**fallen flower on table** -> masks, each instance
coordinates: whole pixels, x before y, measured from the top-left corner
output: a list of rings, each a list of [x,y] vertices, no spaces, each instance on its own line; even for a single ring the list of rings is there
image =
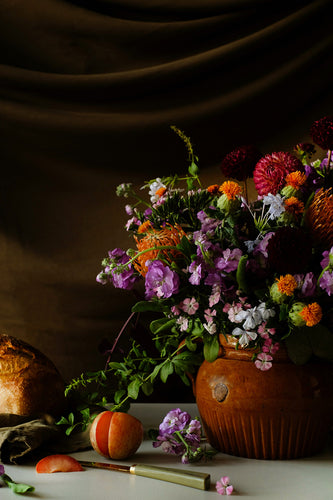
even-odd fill
[[[182,463],[188,463],[198,461],[204,458],[210,458],[218,452],[215,450],[207,450],[200,446],[202,434],[200,421],[196,418],[192,419],[190,415],[186,412],[182,412],[179,407],[167,413],[159,427],[159,431],[151,431],[151,435],[154,434],[153,448],[161,447],[163,451],[169,454],[173,454],[181,457]]]
[[[220,480],[216,482],[216,488],[217,492],[221,495],[231,495],[233,492],[233,487],[230,483],[230,478],[227,476],[222,476]]]
[[[5,485],[6,486],[10,488],[14,493],[18,494],[22,494],[34,492],[35,488],[32,486],[25,484],[21,483],[17,483],[10,478],[5,472],[4,466],[0,464],[0,487]]]

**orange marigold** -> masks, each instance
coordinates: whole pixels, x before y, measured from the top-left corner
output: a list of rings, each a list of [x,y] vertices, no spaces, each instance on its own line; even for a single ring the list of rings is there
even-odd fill
[[[304,203],[300,200],[297,198],[293,196],[291,196],[284,201],[285,208],[287,212],[291,213],[296,216],[302,214],[304,211]]]
[[[292,296],[294,291],[297,287],[297,282],[295,278],[290,274],[286,274],[285,276],[280,276],[280,278],[276,278],[277,281],[277,285],[279,292],[288,296]]]
[[[217,184],[212,184],[214,185],[211,185],[207,187],[207,191],[211,194],[217,194],[219,191],[219,187],[221,187]]]
[[[318,303],[314,302],[314,303],[308,305],[304,307],[300,313],[301,316],[306,323],[306,326],[310,326],[309,327],[313,326],[317,324],[321,321],[322,317],[322,311],[321,307]]]
[[[159,257],[171,263],[177,258],[182,255],[180,251],[175,248],[160,248],[165,246],[176,247],[180,242],[185,233],[180,226],[174,226],[169,225],[165,227],[158,229],[151,227],[143,238],[139,239],[135,237],[137,248],[139,252],[145,252],[140,255],[139,254],[133,263],[133,265],[142,276],[145,276],[148,270],[146,263],[149,260],[153,260],[159,258]]]
[[[242,191],[242,187],[237,183],[233,181],[226,181],[219,187],[219,191],[227,196],[228,200],[234,200],[238,194],[239,195]]]
[[[305,173],[298,171],[293,171],[287,175],[285,179],[286,183],[286,185],[290,186],[293,188],[298,190],[306,181],[307,178]]]

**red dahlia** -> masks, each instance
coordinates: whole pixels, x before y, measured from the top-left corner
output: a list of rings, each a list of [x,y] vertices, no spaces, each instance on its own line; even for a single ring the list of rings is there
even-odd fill
[[[323,149],[327,149],[332,150],[333,148],[333,117],[328,116],[320,119],[314,122],[310,130],[310,134],[314,143],[318,145]]]
[[[255,168],[253,176],[255,185],[259,195],[263,196],[271,193],[275,195],[278,191],[284,187],[285,183],[285,178],[290,172],[298,170],[303,171],[304,169],[301,161],[290,153],[286,152],[275,152],[260,159]]]
[[[245,145],[228,153],[222,161],[221,166],[221,170],[224,175],[229,178],[233,178],[242,181],[253,175],[253,170],[261,155],[259,151],[255,147],[251,145]]]

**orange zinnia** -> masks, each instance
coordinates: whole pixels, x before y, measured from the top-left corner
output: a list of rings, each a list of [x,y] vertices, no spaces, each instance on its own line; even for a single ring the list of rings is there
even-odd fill
[[[294,291],[297,287],[297,283],[295,278],[290,274],[286,274],[285,276],[280,276],[279,280],[277,277],[277,285],[279,292],[283,294],[288,296],[292,296]]]
[[[322,317],[322,311],[321,307],[318,303],[314,302],[315,303],[309,304],[310,305],[304,307],[300,313],[301,316],[306,323],[306,326],[310,326],[309,327],[313,326],[317,324],[321,321]]]
[[[211,194],[217,194],[219,191],[219,187],[221,187],[217,184],[212,184],[214,185],[211,185],[207,187],[207,191]]]
[[[171,263],[178,257],[182,255],[180,251],[174,247],[179,244],[185,233],[180,226],[174,226],[169,225],[163,228],[155,229],[152,227],[148,229],[145,235],[141,240],[135,237],[137,248],[139,253],[145,251],[140,255],[138,255],[133,263],[134,266],[141,275],[145,276],[148,270],[146,263],[149,260],[153,260],[159,258],[166,260]],[[169,246],[174,248],[161,248],[161,247]]]
[[[284,201],[284,203],[286,211],[296,216],[302,214],[304,211],[304,204],[302,201],[297,198],[293,196],[291,196]]]
[[[287,175],[285,180],[287,185],[297,190],[305,183],[307,178],[305,173],[303,173],[299,171],[293,171]]]
[[[220,186],[219,191],[227,196],[228,200],[234,200],[238,194],[239,195],[242,191],[242,187],[237,183],[233,181],[226,181]]]

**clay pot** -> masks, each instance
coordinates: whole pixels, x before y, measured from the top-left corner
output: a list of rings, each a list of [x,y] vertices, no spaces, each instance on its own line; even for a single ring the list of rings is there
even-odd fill
[[[333,365],[329,363],[313,363],[298,367],[290,361],[283,347],[274,356],[273,367],[265,373],[256,368],[252,360],[253,350],[234,349],[234,342],[226,342],[224,336],[220,336],[221,349],[218,359],[211,363],[206,361],[201,365],[194,383],[194,392],[202,423],[209,443],[218,450],[230,455],[260,459],[290,459],[309,456],[319,452],[327,442],[328,434],[333,424]]]

